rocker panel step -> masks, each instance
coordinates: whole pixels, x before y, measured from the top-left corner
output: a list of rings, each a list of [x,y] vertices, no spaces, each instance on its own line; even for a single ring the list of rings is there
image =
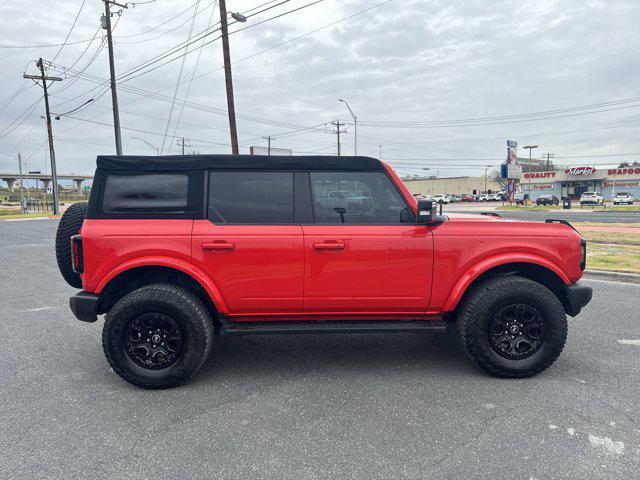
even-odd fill
[[[274,321],[254,322],[243,321],[235,322],[221,318],[220,335],[227,335],[287,334],[322,333],[363,333],[406,332],[445,332],[450,322],[439,320],[401,321],[365,320],[355,321],[349,320],[339,321],[290,321],[278,322]]]

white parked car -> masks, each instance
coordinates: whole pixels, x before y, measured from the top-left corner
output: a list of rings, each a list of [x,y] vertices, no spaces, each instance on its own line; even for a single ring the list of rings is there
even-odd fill
[[[449,204],[451,200],[449,199],[451,198],[446,195],[439,194],[432,196],[432,200],[438,203],[443,204]]]
[[[580,205],[602,205],[604,202],[604,198],[602,194],[595,192],[583,192],[580,198]]]
[[[629,205],[633,205],[634,199],[633,195],[629,193],[625,192],[617,192],[613,197],[613,204],[616,205],[626,204]]]
[[[493,194],[481,194],[477,196],[477,201],[479,202],[483,202],[492,201],[493,199]]]

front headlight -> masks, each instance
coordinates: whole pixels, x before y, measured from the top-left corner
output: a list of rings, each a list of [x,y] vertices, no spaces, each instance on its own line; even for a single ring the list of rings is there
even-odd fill
[[[585,239],[581,239],[580,244],[580,268],[583,272],[584,271],[586,267],[586,241]]]

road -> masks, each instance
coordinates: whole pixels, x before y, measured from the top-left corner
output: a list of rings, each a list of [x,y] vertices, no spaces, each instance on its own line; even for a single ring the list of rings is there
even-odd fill
[[[594,281],[595,299],[578,318],[570,319],[569,339],[559,361],[540,376],[524,380],[500,380],[481,373],[464,357],[451,334],[326,335],[217,338],[212,355],[201,371],[187,385],[167,391],[144,391],[128,385],[110,370],[101,351],[101,319],[95,325],[75,321],[66,303],[73,291],[58,274],[52,249],[56,220],[0,222],[1,301],[0,306],[0,467],[2,479],[156,479],[397,479],[571,478],[608,479],[635,478],[640,468],[640,323],[638,317],[640,286]]]
[[[458,204],[446,205],[443,210],[446,215],[447,212],[456,213],[479,213],[483,211],[491,212],[495,211],[504,218],[508,218],[537,221],[543,221],[548,218],[561,219],[573,222],[591,222],[614,223],[640,223],[640,212],[608,211],[582,211],[579,207],[568,210],[532,211],[497,211],[494,209],[502,204],[495,201],[495,203],[475,204]]]

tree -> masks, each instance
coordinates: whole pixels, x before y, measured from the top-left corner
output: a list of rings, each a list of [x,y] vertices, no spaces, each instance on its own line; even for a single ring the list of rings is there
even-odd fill
[[[622,161],[618,166],[618,168],[638,167],[640,167],[640,163],[639,161],[635,161],[632,163]]]
[[[491,170],[488,177],[491,182],[500,186],[500,191],[504,191],[506,183],[506,179],[501,178],[501,173],[500,168],[493,168],[495,169]]]

